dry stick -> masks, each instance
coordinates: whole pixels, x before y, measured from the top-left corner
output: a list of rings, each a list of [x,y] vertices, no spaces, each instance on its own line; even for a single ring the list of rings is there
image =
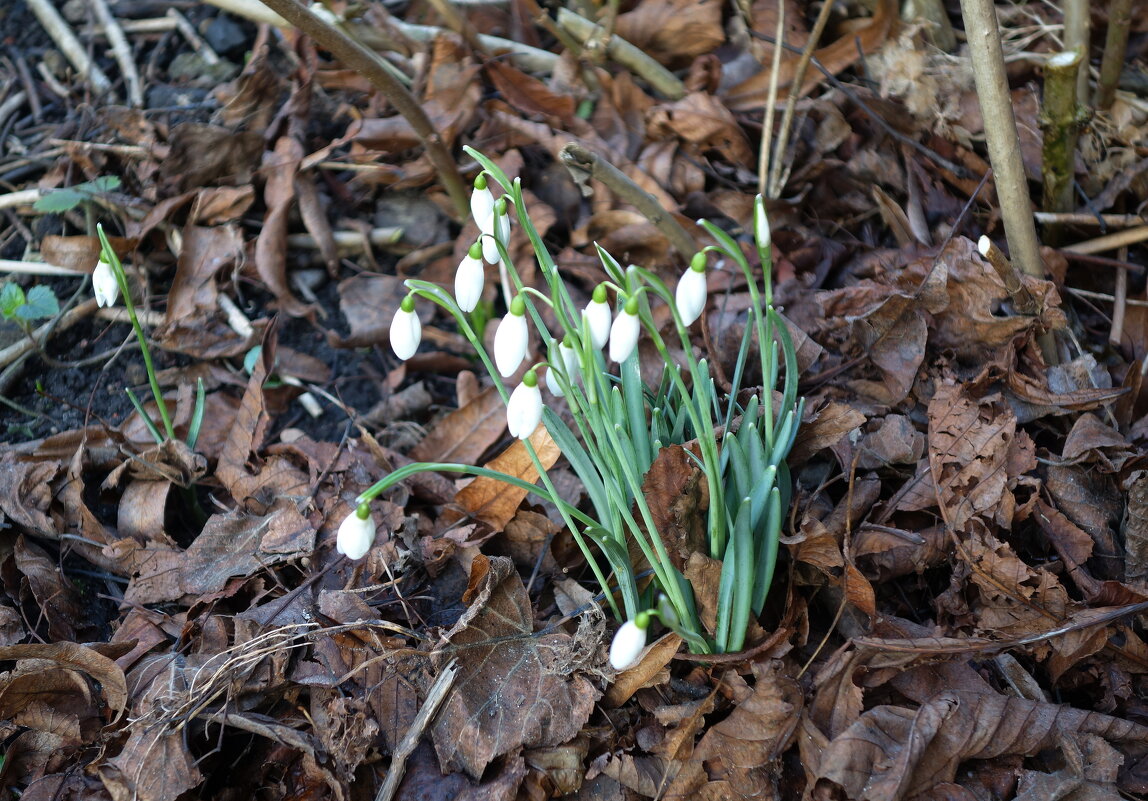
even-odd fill
[[[802,52],[791,82],[790,90],[770,168],[770,176],[767,195],[772,198],[778,198],[784,185],[782,174],[782,167],[798,98],[801,92],[807,70],[834,5],[833,3],[823,3],[820,11],[805,47]],[[775,44],[775,54],[780,52],[781,47]]]
[[[758,179],[758,193],[766,197],[767,189],[767,176],[771,146],[773,123],[780,73],[782,47],[775,43],[773,47],[771,66],[771,73],[764,113],[759,156]],[[785,2],[778,3],[776,32],[775,37],[778,43],[784,43]]]
[[[1046,62],[1044,73],[1044,89],[1040,121],[1043,134],[1042,167],[1043,187],[1042,207],[1045,211],[1067,213],[1074,209],[1074,183],[1076,150],[1079,118],[1076,91],[1076,80],[1082,58],[1082,51],[1066,51],[1052,56]]]
[[[452,660],[443,668],[428,692],[427,697],[408,730],[395,748],[390,768],[382,786],[375,797],[375,801],[392,801],[405,771],[406,762],[417,746],[418,741],[434,717],[447,695],[453,684],[459,670],[456,659]]]
[[[976,88],[984,122],[985,134],[1006,233],[1012,256],[1026,274],[1043,279],[1044,272],[1022,160],[1018,134],[1012,108],[995,8],[992,0],[961,0]],[[1055,341],[1049,331],[1037,337],[1046,364],[1051,365],[1058,363]]]
[[[678,100],[685,96],[686,90],[684,84],[668,70],[640,49],[616,35],[612,35],[606,42],[606,52],[610,58],[625,66],[644,79],[659,93],[672,100]],[[557,23],[571,34],[583,45],[593,36],[598,25],[564,8],[558,8]]]
[[[1016,270],[1001,250],[986,236],[982,235],[978,242],[978,251],[993,267],[1003,282],[1015,306],[1020,313],[1028,315],[1035,315],[1039,313],[1039,307],[1036,301],[1021,281]]]
[[[1063,250],[1075,253],[1092,254],[1109,251],[1148,240],[1148,225],[1129,229],[1065,247]]]
[[[1043,224],[1067,224],[1077,226],[1103,226],[1115,228],[1125,228],[1145,225],[1148,221],[1144,216],[1137,214],[1104,214],[1035,212],[1034,217],[1037,222]]]
[[[492,51],[508,51],[510,61],[522,70],[535,73],[551,73],[561,57],[554,53],[499,37],[479,33],[477,39],[486,49]],[[393,17],[392,23],[404,34],[417,41],[430,42],[439,36],[444,29],[440,27],[410,23]]]
[[[1109,20],[1095,101],[1096,107],[1101,110],[1108,110],[1114,101],[1115,93],[1123,67],[1129,34],[1132,0],[1110,0],[1108,16]]]
[[[212,66],[220,63],[221,59],[209,45],[199,35],[195,28],[186,17],[175,8],[169,8],[166,14],[173,22],[184,38],[207,65]]]
[[[142,107],[144,101],[140,77],[133,59],[131,49],[122,29],[108,7],[106,0],[90,0],[96,16],[103,27],[115,59],[120,68],[127,89],[129,105],[138,108]]]
[[[207,3],[230,13],[258,23],[263,23],[282,28],[290,27],[289,23],[281,16],[268,8],[258,0],[205,0]]]
[[[469,214],[469,197],[455,162],[417,99],[382,66],[377,56],[342,32],[326,24],[294,0],[261,0],[267,5],[336,56],[344,65],[367,78],[399,112],[410,125],[421,141],[451,200],[458,220],[464,220]]]
[[[43,119],[42,107],[40,101],[31,73],[26,60],[23,56],[17,55],[14,59],[20,79],[24,86],[27,94],[33,117],[36,124],[40,124]]]
[[[623,201],[633,206],[649,220],[664,235],[683,258],[689,260],[697,250],[696,244],[689,234],[670,213],[665,210],[652,195],[641,188],[634,181],[608,162],[602,159],[579,143],[572,142],[565,145],[559,153],[560,161],[568,168],[587,173],[592,178],[600,181]]]
[[[922,17],[929,23],[925,30],[925,36],[934,46],[945,52],[954,52],[957,47],[956,35],[944,4],[941,0],[913,0],[907,4],[908,10],[903,17],[908,20],[917,17]]]
[[[1064,289],[1071,294],[1086,298],[1115,303],[1117,299],[1112,295],[1065,286]],[[1127,306],[1139,307],[1143,308],[1148,307],[1148,301],[1129,298],[1125,298],[1124,304]]]
[[[1124,270],[1118,270],[1115,277],[1114,296],[1114,304],[1109,341],[1112,346],[1119,347],[1122,340],[1127,300],[1128,272]],[[1124,260],[1127,256],[1127,247],[1122,247],[1119,252],[1119,257]]]
[[[105,73],[91,61],[84,47],[75,36],[68,25],[49,0],[27,0],[27,4],[53,41],[79,73],[88,80],[95,91],[100,94],[110,91],[111,83]]]
[[[1090,51],[1090,0],[1063,0],[1064,33],[1063,38],[1063,49],[1068,51],[1079,50],[1083,57],[1077,71],[1076,94],[1079,103],[1085,103],[1089,93],[1089,60],[1088,55]]]

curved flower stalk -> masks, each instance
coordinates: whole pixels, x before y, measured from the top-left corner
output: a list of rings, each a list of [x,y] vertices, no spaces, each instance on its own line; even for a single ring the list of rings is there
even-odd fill
[[[492,361],[468,321],[474,283],[456,275],[456,298],[427,282],[406,281],[412,295],[432,300],[453,315],[508,405],[508,430],[523,442],[541,476],[541,488],[507,475],[499,478],[554,502],[618,617],[630,621],[619,632],[617,665],[636,657],[652,614],[681,635],[695,653],[741,650],[750,619],[762,613],[776,565],[780,532],[791,490],[785,461],[801,420],[802,406],[797,397],[797,367],[792,338],[772,304],[769,226],[759,198],[753,222],[763,274],[760,278],[735,242],[713,224],[701,223],[716,241],[695,256],[673,289],[646,268],[621,266],[605,250],[597,250],[609,280],[596,287],[588,305],[575,304],[568,287],[527,213],[521,188],[480,152],[468,150],[485,171],[476,192],[490,192],[489,181],[500,185],[504,194],[496,201],[471,198],[483,234],[482,251],[488,262],[487,241],[493,242],[511,301],[495,335]],[[664,447],[693,441],[709,494],[706,526],[708,555],[722,562],[715,629],[707,631],[700,621],[691,587],[669,554],[643,490],[644,477]],[[710,252],[741,269],[751,290],[749,321],[735,368],[732,393],[719,394],[705,359],[698,358],[688,329],[705,311],[707,259]],[[585,487],[589,506],[582,510],[560,500],[529,439],[541,422]],[[501,380],[517,372],[528,350],[530,326],[549,347],[545,379],[550,392],[567,406],[570,423],[541,400],[536,369],[529,370],[511,395]],[[534,251],[545,287],[525,287],[506,248],[510,209]],[[655,586],[665,596],[656,610],[645,610],[630,558],[636,547],[651,568]],[[421,468],[486,475],[483,467],[433,464],[408,466],[387,476],[360,497],[364,502]],[[635,352],[643,334],[663,361],[661,382],[655,389],[645,385]],[[684,361],[679,365],[655,320],[653,304],[666,304]],[[761,363],[762,385],[739,403],[746,362],[755,351]],[[770,397],[784,374],[781,412],[775,416]],[[488,233],[487,207],[493,202],[493,231]],[[603,558],[613,576],[609,582],[599,562]]]

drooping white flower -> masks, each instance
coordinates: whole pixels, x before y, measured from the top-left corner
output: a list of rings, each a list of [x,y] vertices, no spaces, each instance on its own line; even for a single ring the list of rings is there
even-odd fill
[[[485,173],[480,173],[474,183],[474,188],[470,200],[471,211],[481,233],[487,235],[493,235],[495,231],[494,226],[494,208],[495,202],[492,194],[488,187],[488,182]]]
[[[361,503],[340,525],[337,535],[336,547],[338,552],[345,555],[350,559],[355,560],[362,558],[370,549],[375,539],[376,527],[367,503]]]
[[[593,346],[597,349],[602,349],[610,339],[612,314],[607,299],[607,291],[605,285],[598,285],[593,292],[592,298],[585,308],[583,318],[588,329]]]
[[[565,375],[565,380],[571,385],[578,379],[580,372],[578,353],[568,339],[558,345],[557,350]],[[564,397],[565,393],[560,383],[559,374],[552,365],[546,369],[545,382],[550,393],[556,397]]]
[[[637,299],[632,297],[625,304],[622,312],[614,321],[611,327],[609,338],[609,353],[610,359],[618,363],[624,362],[633,352],[636,348],[640,331],[640,323],[637,307]]]
[[[771,232],[767,214],[762,196],[758,195],[755,200],[754,211],[754,233],[758,248],[763,250],[770,247],[771,241]]]
[[[104,260],[102,253],[92,275],[93,292],[99,307],[112,307],[116,302],[119,295],[119,286],[110,263]]]
[[[635,616],[635,620],[627,621],[620,627],[615,635],[610,647],[609,660],[612,667],[618,671],[625,670],[634,664],[645,647],[649,617],[647,613],[643,612]]]
[[[520,439],[527,439],[533,434],[541,421],[543,408],[541,395],[537,383],[537,376],[534,370],[529,370],[510,396],[507,406],[507,423],[510,434]]]
[[[675,302],[682,320],[683,325],[689,326],[700,317],[705,307],[707,297],[706,258],[704,253],[699,253],[694,256],[689,267],[678,282],[675,295]]]
[[[516,297],[512,302],[508,313],[500,322],[496,330],[493,347],[496,367],[502,377],[509,377],[518,369],[527,352],[528,344],[528,329],[525,317],[525,304],[521,297]]]
[[[403,300],[391,323],[390,332],[390,341],[392,348],[399,359],[405,361],[415,354],[421,341],[421,323],[416,313],[413,296],[408,295]]]
[[[482,245],[476,241],[471,247],[457,269],[455,279],[455,298],[461,310],[465,313],[470,313],[476,308],[481,297],[485,279],[484,268],[482,258]]]
[[[496,240],[505,248],[509,247],[510,235],[509,203],[505,196],[496,201],[493,208],[491,228],[489,232],[484,231],[482,239],[483,253],[485,259],[488,263],[497,264],[501,262],[501,257]]]

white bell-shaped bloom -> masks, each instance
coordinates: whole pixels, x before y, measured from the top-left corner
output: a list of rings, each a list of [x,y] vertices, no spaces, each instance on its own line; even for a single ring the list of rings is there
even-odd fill
[[[675,302],[682,320],[683,325],[689,326],[700,317],[705,307],[707,297],[706,260],[704,252],[695,255],[689,267],[678,282],[675,295]]]
[[[526,354],[529,340],[527,323],[525,317],[525,304],[521,297],[515,297],[508,313],[500,322],[496,330],[493,347],[496,367],[503,378],[508,377],[517,371]]]
[[[484,259],[490,264],[499,264],[502,258],[495,240],[502,243],[503,248],[508,248],[510,240],[510,224],[508,200],[505,196],[494,202],[491,228],[490,232],[483,231],[482,243]]]
[[[577,351],[569,342],[565,340],[557,346],[557,353],[562,365],[566,381],[570,386],[580,377],[580,365]],[[545,376],[545,382],[550,393],[556,397],[564,397],[565,393],[561,385],[558,371],[552,367],[548,367]],[[553,357],[554,350],[553,346],[551,352]]]
[[[415,310],[413,296],[408,295],[403,300],[391,323],[390,332],[390,341],[392,348],[399,359],[405,361],[415,354],[421,341],[421,323]]]
[[[541,394],[537,384],[537,376],[534,370],[528,370],[522,381],[511,394],[507,407],[507,424],[511,435],[524,440],[532,435],[541,421],[543,408]]]
[[[471,211],[481,233],[487,235],[494,235],[495,231],[494,224],[494,212],[495,200],[488,186],[488,182],[485,173],[481,173],[475,180],[474,187],[470,200]]]
[[[637,311],[637,303],[636,298],[631,298],[626,304],[622,312],[615,319],[611,327],[609,338],[609,353],[610,359],[620,364],[626,360],[634,351],[637,345],[640,329],[640,322]]]
[[[625,622],[616,633],[610,647],[609,660],[612,667],[619,672],[632,666],[637,660],[646,645],[648,622],[648,616],[644,613],[639,613],[634,620]]]
[[[116,302],[119,295],[119,286],[111,265],[101,256],[92,274],[93,293],[99,307],[112,307]]]
[[[763,250],[770,247],[771,243],[771,232],[767,214],[762,196],[758,195],[755,200],[754,211],[754,232],[758,247]]]
[[[591,301],[585,308],[583,315],[583,319],[588,330],[594,348],[601,350],[610,339],[612,312],[607,300],[607,291],[603,284],[595,288]]]
[[[362,503],[344,519],[339,528],[337,535],[336,547],[338,552],[345,555],[350,559],[355,560],[362,558],[370,549],[375,539],[376,527],[367,504]]]
[[[470,313],[476,308],[481,298],[485,279],[484,267],[482,259],[482,245],[476,241],[471,247],[457,269],[455,279],[455,299],[463,313]]]

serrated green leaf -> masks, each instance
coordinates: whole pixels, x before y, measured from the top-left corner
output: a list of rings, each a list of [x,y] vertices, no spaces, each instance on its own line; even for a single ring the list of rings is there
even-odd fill
[[[20,319],[28,321],[53,317],[58,314],[60,310],[58,300],[53,290],[46,286],[40,285],[32,288],[27,294],[25,304],[16,309],[16,316]]]
[[[0,315],[9,320],[13,319],[16,315],[17,310],[25,304],[25,296],[21,287],[15,283],[10,281],[5,283],[0,291]]]
[[[71,188],[53,190],[42,196],[33,204],[33,208],[38,211],[50,213],[60,213],[72,210],[87,200],[88,196]]]

